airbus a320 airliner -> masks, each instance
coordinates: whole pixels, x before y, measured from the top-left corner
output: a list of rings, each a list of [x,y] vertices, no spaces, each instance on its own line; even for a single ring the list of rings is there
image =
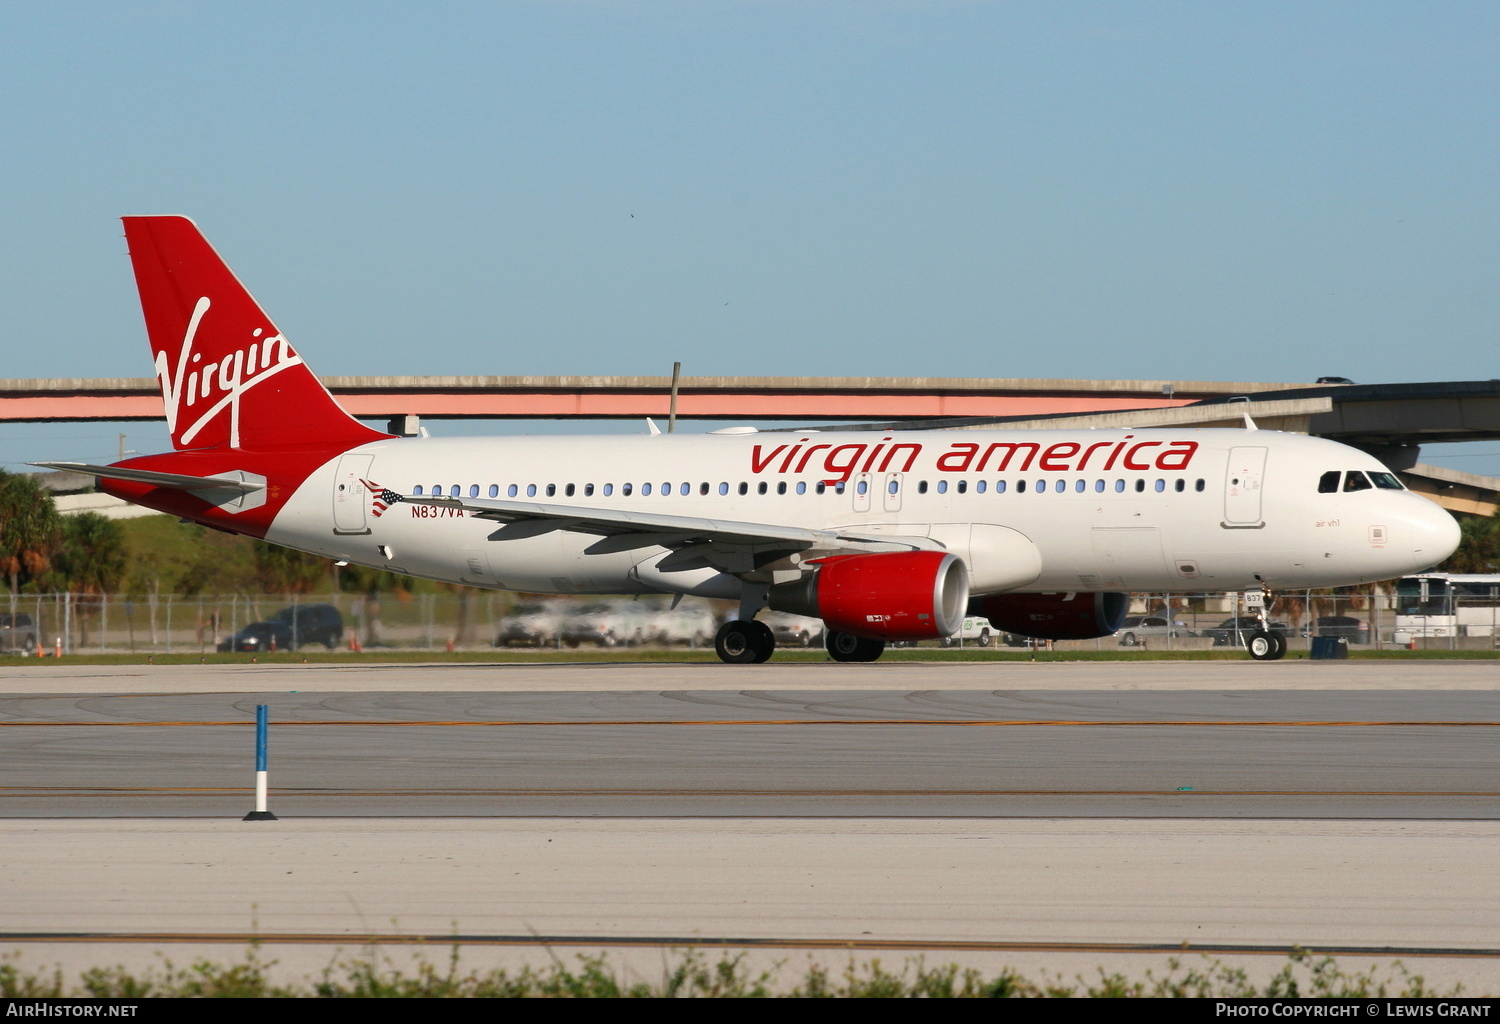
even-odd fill
[[[395,437],[360,424],[340,407],[192,223],[183,217],[125,217],[125,230],[175,451],[110,464],[38,463],[96,475],[110,494],[216,528],[367,566],[474,587],[567,594],[667,594],[738,600],[738,617],[718,630],[715,649],[726,663],[764,663],[774,652],[772,632],[755,617],[766,607],[823,619],[830,656],[841,661],[874,661],[888,642],[948,637],[966,612],[985,615],[996,628],[1043,639],[1099,638],[1120,628],[1131,591],[1320,588],[1381,580],[1429,568],[1454,551],[1460,534],[1451,515],[1403,486],[1375,457],[1324,439],[1249,429],[1022,431],[757,432],[739,428],[699,435],[460,439]],[[1252,656],[1271,661],[1286,652],[1282,635],[1262,628],[1247,640]]]

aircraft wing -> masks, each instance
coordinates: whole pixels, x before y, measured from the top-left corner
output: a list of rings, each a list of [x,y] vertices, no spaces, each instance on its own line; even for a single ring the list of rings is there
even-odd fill
[[[211,476],[205,477],[73,462],[30,463],[39,467],[106,478],[145,483],[161,487],[192,491],[201,490],[233,491],[247,493],[265,489],[264,478],[245,479],[246,474]]]
[[[407,496],[384,490],[380,498],[389,506],[399,502],[462,510],[472,516],[506,524],[491,537],[495,540],[519,539],[557,530],[598,535],[606,538],[590,550],[601,551],[656,546],[678,549],[679,556],[671,564],[680,569],[696,564],[709,565],[731,572],[742,572],[778,557],[815,548],[828,552],[867,549],[869,545],[906,548],[928,546],[918,539],[654,513],[497,499]]]

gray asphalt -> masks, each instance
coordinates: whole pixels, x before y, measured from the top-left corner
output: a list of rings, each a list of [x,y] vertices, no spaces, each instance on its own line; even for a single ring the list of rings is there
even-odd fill
[[[1390,818],[1495,820],[1500,804],[1500,692],[1492,690],[1238,690],[1018,691],[889,689],[822,691],[287,692],[14,695],[0,698],[0,817],[234,817],[250,809],[255,705],[271,706],[271,809],[281,816],[968,817]]]
[[[314,950],[313,963],[370,936],[455,935],[539,964],[592,943],[667,947],[687,940],[830,944],[887,943],[947,962],[1036,964],[1032,974],[1071,964],[1087,975],[1115,946],[1261,947],[1266,965],[1292,944],[1390,956],[1465,950],[1413,966],[1484,992],[1500,989],[1499,890],[1490,866],[1500,826],[1500,695],[1494,663],[1134,663],[719,667],[715,665],[0,667],[0,894],[7,908],[2,938],[31,964],[50,964],[69,941],[79,965],[163,955],[183,963],[262,935],[275,951]],[[241,823],[251,804],[254,707],[270,705],[272,823]]]

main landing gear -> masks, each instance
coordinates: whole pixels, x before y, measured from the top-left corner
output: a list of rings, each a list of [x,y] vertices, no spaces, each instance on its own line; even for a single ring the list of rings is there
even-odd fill
[[[726,623],[719,629],[715,637],[715,651],[722,661],[733,664],[756,664],[766,662],[774,652],[776,645],[771,629],[764,623],[754,620],[737,619]]]
[[[840,631],[828,630],[826,634],[826,648],[831,658],[841,662],[873,662],[882,655],[885,645],[885,640],[864,638]]]

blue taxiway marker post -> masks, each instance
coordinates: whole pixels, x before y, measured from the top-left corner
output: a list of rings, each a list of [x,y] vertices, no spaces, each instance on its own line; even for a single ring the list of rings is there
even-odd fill
[[[247,814],[242,820],[251,821],[278,820],[267,808],[267,791],[268,705],[258,705],[256,715],[256,801],[255,810]]]

